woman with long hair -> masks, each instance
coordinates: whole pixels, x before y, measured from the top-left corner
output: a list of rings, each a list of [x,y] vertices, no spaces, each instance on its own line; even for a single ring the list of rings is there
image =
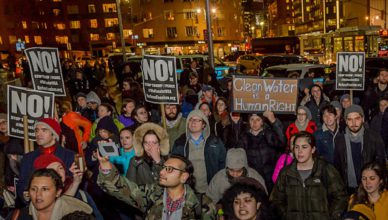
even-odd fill
[[[383,166],[376,162],[369,162],[363,167],[361,175],[362,175],[361,183],[357,190],[357,192],[351,196],[349,205],[349,209],[352,209],[355,205],[360,204],[364,204],[373,209],[377,220],[384,220],[388,219],[388,192],[386,188],[387,181],[387,177],[386,172]]]

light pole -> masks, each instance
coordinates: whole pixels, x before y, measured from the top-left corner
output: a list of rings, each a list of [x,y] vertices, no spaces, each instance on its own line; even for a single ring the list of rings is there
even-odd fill
[[[123,26],[121,10],[120,4],[120,0],[116,0],[118,19],[119,23],[119,27],[121,43],[123,58],[123,62],[127,61],[126,60],[126,54],[125,45],[125,41],[123,33]]]
[[[208,49],[209,55],[208,53],[209,59],[208,57],[210,67],[214,70],[214,59],[213,46],[212,31],[211,24],[210,9],[210,5],[209,0],[205,0],[206,18],[207,29],[208,37]]]

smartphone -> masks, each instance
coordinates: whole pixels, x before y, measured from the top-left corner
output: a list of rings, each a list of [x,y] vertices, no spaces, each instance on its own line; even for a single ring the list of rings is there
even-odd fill
[[[84,159],[80,154],[76,154],[74,159],[75,165],[76,163],[77,168],[79,168],[81,172],[84,172],[85,170],[85,164]]]

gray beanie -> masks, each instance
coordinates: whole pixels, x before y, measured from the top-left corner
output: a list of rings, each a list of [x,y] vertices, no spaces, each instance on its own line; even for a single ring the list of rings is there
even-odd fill
[[[348,94],[343,94],[340,99],[340,103],[342,103],[344,99],[350,99],[350,95]]]
[[[310,110],[305,106],[300,106],[297,108],[297,112],[299,109],[303,109],[307,114],[307,119],[310,120],[312,119],[312,115]]]
[[[340,109],[342,113],[342,106],[339,101],[332,101],[330,104],[336,108]]]
[[[89,102],[94,102],[98,104],[99,105],[101,105],[101,100],[97,94],[95,92],[91,91],[86,95],[86,101]]]
[[[226,157],[226,167],[229,168],[238,170],[244,168],[248,168],[246,152],[245,151],[243,148],[232,148],[228,150]]]
[[[345,109],[344,115],[345,119],[346,119],[349,113],[353,113],[354,112],[359,113],[363,118],[364,116],[364,112],[361,106],[353,104],[351,106]]]

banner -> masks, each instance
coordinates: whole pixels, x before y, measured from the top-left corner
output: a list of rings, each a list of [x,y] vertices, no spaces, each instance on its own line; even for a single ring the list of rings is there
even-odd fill
[[[174,57],[145,55],[142,60],[142,65],[141,65],[143,76],[143,87],[146,101],[151,103],[164,104],[178,104],[179,102],[177,79],[176,66],[176,58]]]
[[[9,85],[7,89],[8,111],[8,120],[9,136],[20,138],[24,138],[23,123],[23,116],[26,115],[28,116],[29,139],[34,141],[35,137],[34,126],[36,120],[41,119],[39,118],[53,117],[54,113],[54,93],[32,90],[22,87],[18,87]]]
[[[268,110],[277,113],[295,113],[297,105],[298,87],[298,80],[296,79],[271,78],[261,79],[254,76],[233,76],[232,105],[232,111],[244,113],[252,113],[263,112]]]
[[[25,52],[30,68],[33,85],[35,90],[51,92],[55,93],[56,96],[66,96],[66,94],[60,61],[59,56],[58,48],[38,47],[33,47],[25,50]]]
[[[337,55],[336,78],[336,90],[364,90],[365,74],[365,52],[338,52]]]

